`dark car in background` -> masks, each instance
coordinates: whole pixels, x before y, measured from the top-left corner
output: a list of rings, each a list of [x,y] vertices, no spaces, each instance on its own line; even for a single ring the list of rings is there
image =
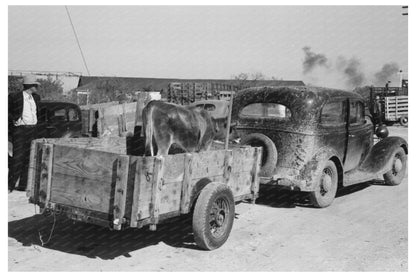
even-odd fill
[[[70,138],[82,137],[82,122],[81,111],[78,105],[66,102],[44,101],[40,101],[39,104],[39,111],[37,127],[37,138],[59,138],[63,137]],[[9,134],[8,151],[9,165],[10,163],[10,158],[13,154],[13,147]]]
[[[365,116],[364,99],[356,93],[333,89],[309,87],[263,87],[246,89],[237,93],[233,103],[232,118],[235,132],[241,139],[241,144],[263,147],[261,173],[261,184],[278,185],[295,190],[308,192],[313,205],[317,207],[325,207],[331,204],[335,197],[338,188],[383,177],[387,185],[399,185],[406,173],[408,148],[406,140],[399,137],[386,137],[374,143],[374,124]]]
[[[64,102],[46,101],[41,101],[39,105],[39,111],[37,129],[38,127],[38,137],[52,138],[69,137],[81,137],[82,128],[82,124],[81,111],[78,105],[71,103]]]

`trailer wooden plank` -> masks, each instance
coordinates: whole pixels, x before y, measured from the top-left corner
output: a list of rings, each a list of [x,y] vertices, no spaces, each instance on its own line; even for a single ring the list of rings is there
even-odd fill
[[[140,171],[138,171],[139,176],[136,175],[136,182],[140,181],[139,185],[135,183],[135,186],[139,186],[139,194],[134,196],[138,198],[136,201],[138,202],[138,209],[136,212],[136,216],[139,220],[150,217],[150,205],[152,197],[152,187],[154,164],[155,159],[152,157],[147,157],[142,160],[140,168]]]
[[[100,212],[111,214],[113,213],[112,208],[112,203],[114,200],[114,195],[115,182],[111,182],[111,180],[101,180],[87,179],[82,177],[62,174],[63,173],[54,173],[52,192],[52,202],[67,205]]]
[[[129,156],[124,155],[120,155],[117,160],[117,168],[115,188],[114,194],[113,215],[113,228],[117,230],[121,230],[122,225],[124,222],[124,218],[126,206],[127,186],[128,179],[129,161]]]
[[[184,172],[185,162],[187,155],[193,155],[191,154],[178,154],[174,155],[170,155],[164,156],[166,166],[164,170],[164,183],[180,182],[183,180],[184,176]]]
[[[190,192],[191,194],[190,188],[192,176],[192,167],[193,155],[189,153],[185,155],[184,165],[183,178],[181,191],[180,204],[180,213],[185,214],[189,212],[190,200]]]
[[[181,182],[177,182],[169,183],[170,184],[163,183],[162,188],[160,192],[159,216],[163,214],[169,213],[175,211],[180,211],[182,182],[180,181]],[[165,162],[165,169],[167,167]]]
[[[150,217],[151,221],[150,228],[152,230],[156,230],[156,225],[159,221],[160,205],[161,197],[161,193],[163,182],[164,161],[164,157],[160,156],[156,156],[155,159],[153,174],[152,186],[152,190],[150,206]]]
[[[224,165],[225,151],[207,151],[205,152],[194,153],[193,155],[195,155],[193,164],[192,169],[193,174],[193,178],[205,178],[208,176],[212,176],[223,175],[224,171]]]
[[[52,193],[54,202],[71,205],[103,212],[112,213],[111,207],[114,200],[114,192],[117,180],[117,169],[119,154],[60,145],[55,145],[54,158],[53,187]]]
[[[224,160],[223,173],[224,181],[223,181],[227,186],[229,183],[231,174],[233,170],[238,170],[238,168],[235,168],[232,166],[233,162],[233,151],[231,150],[225,150]]]
[[[126,138],[114,137],[106,137],[102,139],[98,138],[55,138],[39,139],[35,141],[41,142],[45,141],[45,142],[57,145],[69,146],[87,149],[100,150],[107,152],[121,154],[127,154]]]
[[[39,181],[41,164],[42,146],[37,140],[33,140],[31,144],[30,158],[28,174],[27,189],[27,198],[28,196],[31,203],[38,203],[39,201],[38,197],[39,193]]]
[[[143,158],[140,158],[136,156],[131,156],[130,160],[131,168],[134,167],[134,172],[132,172],[134,175],[133,186],[132,199],[131,210],[130,223],[130,227],[137,227],[137,224],[140,219],[138,211],[139,211],[139,197],[141,193],[141,187],[145,185],[145,176],[146,175],[142,174],[142,170]]]
[[[42,146],[41,168],[40,173],[39,196],[39,200],[46,205],[48,204],[50,198],[51,192],[50,190],[51,186],[52,174],[53,152],[53,145],[44,143]]]
[[[240,171],[242,172],[251,171],[252,169],[253,164],[254,160],[254,155],[255,149],[253,148],[243,147],[239,147],[237,148],[233,148],[233,161],[232,166],[234,171]]]
[[[254,151],[253,158],[254,156],[253,168],[251,174],[250,174],[252,179],[251,186],[251,193],[253,194],[252,203],[254,204],[257,193],[258,195],[259,187],[259,175],[261,162],[262,150],[261,148],[255,148]]]

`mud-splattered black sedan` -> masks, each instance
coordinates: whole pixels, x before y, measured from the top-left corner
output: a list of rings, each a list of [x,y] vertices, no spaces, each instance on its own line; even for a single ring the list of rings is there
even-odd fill
[[[406,173],[408,146],[405,140],[399,137],[386,137],[374,143],[374,125],[365,114],[364,98],[355,93],[333,89],[310,87],[264,87],[260,88],[250,88],[237,93],[233,105],[232,115],[233,127],[243,144],[263,147],[263,154],[261,172],[261,183],[288,187],[294,190],[309,192],[311,201],[315,207],[327,207],[333,202],[338,188],[383,177],[387,185],[399,185]]]

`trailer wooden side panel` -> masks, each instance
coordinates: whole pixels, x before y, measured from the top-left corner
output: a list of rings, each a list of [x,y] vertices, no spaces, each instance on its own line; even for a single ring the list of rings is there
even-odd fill
[[[50,200],[55,203],[63,204],[80,208],[113,214],[114,198],[117,180],[128,173],[126,172],[118,172],[118,163],[120,159],[120,154],[60,145],[55,145],[54,149],[53,176],[53,183]]]

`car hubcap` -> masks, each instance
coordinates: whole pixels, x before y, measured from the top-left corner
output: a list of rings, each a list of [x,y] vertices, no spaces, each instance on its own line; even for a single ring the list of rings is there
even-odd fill
[[[332,186],[332,173],[330,169],[326,168],[325,168],[323,172],[324,173],[321,181],[321,185],[320,192],[323,197],[331,188]]]
[[[393,166],[393,172],[396,174],[402,170],[402,161],[398,158],[397,158],[394,163]]]

